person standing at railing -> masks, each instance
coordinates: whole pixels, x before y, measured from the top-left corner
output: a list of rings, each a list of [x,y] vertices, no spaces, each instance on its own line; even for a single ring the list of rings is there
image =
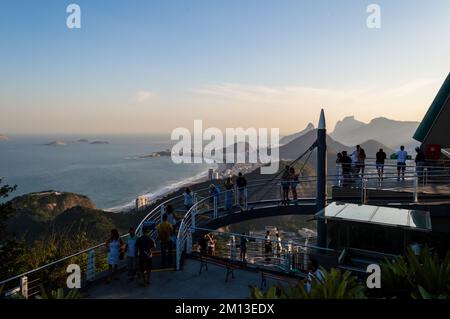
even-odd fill
[[[208,248],[208,239],[205,234],[203,237],[202,235],[198,241],[198,243],[200,250],[200,255],[203,256],[207,256]]]
[[[352,179],[352,159],[348,156],[347,151],[342,151],[342,156],[340,160],[342,168],[343,182],[343,187],[347,186],[351,183]]]
[[[188,212],[193,205],[193,194],[190,188],[188,187],[186,187],[184,194],[183,192],[184,200],[184,205],[186,209]]]
[[[350,156],[352,161],[352,173],[355,178],[357,178],[359,173],[357,169],[358,154],[359,150],[359,145],[357,145],[355,151],[354,149]]]
[[[139,265],[140,270],[143,275],[143,285],[146,286],[149,284],[152,267],[152,250],[155,246],[154,240],[150,238],[149,234],[150,230],[148,227],[144,227],[142,236],[137,239],[136,244],[136,249]]]
[[[310,292],[314,283],[323,283],[325,279],[325,277],[322,271],[320,270],[318,261],[315,259],[311,259],[310,264],[311,262],[311,268],[308,274],[307,279],[306,289],[308,293]]]
[[[272,242],[270,236],[270,232],[268,229],[266,232],[264,244],[264,252],[266,259],[264,260],[269,261],[271,260],[271,258],[270,258],[273,253],[272,249]]]
[[[216,241],[213,233],[209,233],[211,234],[207,234],[206,237],[208,239],[207,246],[207,251],[208,255],[213,256],[215,256],[215,249]]]
[[[172,243],[171,236],[173,232],[173,227],[168,221],[168,215],[164,213],[162,223],[157,226],[158,233],[158,237],[160,242],[161,253],[162,263],[162,267],[166,267],[167,263],[171,264],[172,260]]]
[[[240,238],[240,260],[245,263],[246,262],[247,248],[247,243],[248,241],[246,237],[245,238],[245,233],[242,233],[242,235]]]
[[[360,176],[362,180],[364,178],[365,170],[365,163],[366,157],[367,157],[364,149],[360,147],[360,150],[358,156],[358,161],[357,166],[358,164],[358,170],[359,170],[361,175]]]
[[[226,180],[224,187],[225,189],[225,210],[229,211],[230,210],[232,209],[233,205],[233,191],[234,185],[230,176]]]
[[[401,149],[396,153],[397,159],[397,174],[398,176],[397,181],[400,181],[400,176],[402,176],[402,180],[404,181],[405,179],[406,163],[408,156],[407,151],[406,153],[405,148],[403,145],[399,148]]]
[[[130,227],[129,232],[129,234],[125,248],[127,256],[127,268],[129,280],[130,281],[134,280],[134,279],[136,275],[137,261],[136,254],[136,242],[138,238],[136,236],[134,227]]]
[[[291,184],[291,177],[290,168],[287,164],[281,178],[282,198],[282,205],[283,205],[287,206],[289,203],[289,192]]]
[[[336,178],[337,185],[335,186],[341,186],[343,182],[342,179],[342,167],[341,163],[342,157],[343,156],[341,152],[338,152],[336,156],[336,170],[337,180]]]
[[[297,188],[298,184],[299,186],[299,174],[296,173],[294,167],[291,167],[290,170],[290,180],[291,178],[290,188],[293,196],[293,200],[296,205],[297,203],[298,199]]]
[[[220,198],[220,189],[216,186],[213,184],[211,184],[209,188],[210,194],[210,203],[214,208],[214,202],[216,202],[217,207],[219,206]]]
[[[415,151],[416,151],[415,163],[416,165],[416,171],[419,181],[421,181],[423,177],[423,172],[426,160],[426,158],[425,154],[421,149],[420,147],[416,147]]]
[[[365,166],[365,161],[366,157],[365,150],[359,145],[357,145],[355,150],[354,150],[352,154],[352,158],[354,169],[354,173],[356,178],[361,178],[361,180],[364,176]]]
[[[236,184],[237,188],[239,205],[242,207],[244,205],[245,199],[245,190],[247,186],[247,181],[246,179],[241,172],[238,173],[238,177],[236,180]]]
[[[282,249],[282,241],[280,236],[279,233],[276,233],[276,244],[275,242],[276,248],[276,255],[279,259],[281,257]]]
[[[173,229],[173,233],[175,233],[178,222],[178,221],[180,218],[174,211],[172,205],[168,205],[165,207],[165,211],[167,215],[167,219],[168,223],[172,225]]]
[[[120,256],[123,251],[124,244],[117,230],[118,229],[112,229],[110,238],[106,241],[106,246],[108,253],[107,261],[108,261],[109,272],[107,281],[108,285],[113,279],[119,279],[116,277]]]
[[[383,149],[381,147],[378,152],[376,154],[376,167],[378,175],[378,179],[380,183],[383,180],[384,176],[384,171],[385,161],[387,157],[387,156]]]

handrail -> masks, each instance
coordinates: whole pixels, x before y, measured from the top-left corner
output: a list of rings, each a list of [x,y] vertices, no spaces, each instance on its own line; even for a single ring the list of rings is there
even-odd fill
[[[63,262],[67,260],[81,255],[93,250],[106,246],[106,242],[104,242],[99,244],[82,250],[65,257],[59,259],[25,272],[6,279],[0,281],[0,286],[5,284],[9,282],[34,273],[52,266]],[[136,232],[141,228],[144,222],[148,220],[151,215],[154,214],[160,210],[162,206],[176,199],[183,197],[183,195],[178,195],[178,196],[170,198],[162,203],[158,205],[147,214],[141,221],[136,228]],[[196,191],[204,191],[208,190],[208,188],[203,188]],[[129,235],[128,233],[121,236],[121,238],[125,238]],[[208,199],[208,197],[204,199]]]
[[[106,245],[106,241],[97,245],[87,248],[75,253],[57,260],[28,271],[0,281],[0,286],[9,282],[34,273],[47,268],[63,262],[67,260],[89,252],[90,251],[100,248]],[[204,203],[214,197],[213,195],[202,199],[193,205],[184,216],[182,219],[177,238],[177,244],[181,239],[182,230],[185,230],[187,223],[191,217],[193,210],[197,208],[202,203]],[[177,195],[166,200],[155,207],[143,218],[136,228],[136,232],[142,227],[143,223],[160,211],[163,206],[175,200],[183,197],[183,195]],[[263,183],[263,181],[269,181],[275,183],[277,183],[283,179],[279,178],[275,179],[265,179],[255,180],[251,182],[262,182],[260,183],[248,185],[246,189],[258,187],[262,185],[267,185],[267,183]],[[299,178],[299,183],[306,182],[313,182],[317,180],[317,176],[302,177]],[[378,180],[377,173],[368,173],[363,175],[369,180]],[[343,174],[328,174],[327,180],[332,181],[336,181],[336,177],[342,178]],[[396,179],[398,175],[394,172],[384,174],[384,179]],[[449,174],[432,174],[433,177],[450,177],[450,173],[449,170],[442,170],[435,173],[444,172],[449,172]],[[416,177],[415,173],[407,171],[405,175],[406,178]],[[197,192],[206,191],[210,188],[203,188],[196,191]],[[371,164],[366,164],[366,168],[368,167],[377,166]],[[125,238],[129,235],[127,234],[121,236],[121,238]],[[228,191],[222,191],[218,194],[223,194]],[[425,166],[426,168],[430,168],[430,166]],[[374,176],[373,178],[369,178],[369,176]],[[184,239],[183,244],[187,240]]]
[[[20,279],[21,277],[29,275],[36,272],[52,266],[83,254],[96,249],[97,249],[107,245],[106,241],[102,243],[88,248],[68,256],[61,258],[57,260],[28,271],[1,281],[0,282],[0,286],[5,284],[11,281],[16,279]],[[130,234],[127,234],[120,236],[120,238],[124,238],[128,236]]]
[[[208,232],[209,233],[213,233],[222,235],[226,235],[238,237],[243,237],[249,239],[255,239],[255,240],[264,242],[267,241],[279,243],[288,243],[289,245],[289,241],[283,240],[279,241],[276,239],[266,239],[263,237],[252,236],[239,234],[240,233],[226,232],[221,232],[217,230],[213,230],[205,228],[197,227],[195,229]],[[332,252],[336,250],[334,250],[329,248],[320,247],[312,245],[307,245],[299,243],[293,241],[291,242],[297,246],[314,249]]]

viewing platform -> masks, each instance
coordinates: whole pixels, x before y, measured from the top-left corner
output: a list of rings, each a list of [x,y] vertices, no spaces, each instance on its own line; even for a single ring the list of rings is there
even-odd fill
[[[145,287],[142,286],[142,280],[136,279],[130,283],[125,274],[121,274],[119,281],[115,281],[106,286],[104,279],[92,284],[83,291],[83,298],[102,299],[215,299],[247,299],[250,295],[250,291],[249,286],[255,286],[259,287],[261,282],[261,274],[255,271],[243,269],[238,269],[234,270],[234,278],[225,283],[225,271],[223,267],[217,266],[212,264],[208,265],[208,270],[199,275],[200,261],[192,259],[190,259],[185,262],[183,269],[179,271],[156,271],[152,272],[149,286]],[[269,278],[267,284],[274,285],[277,281]]]

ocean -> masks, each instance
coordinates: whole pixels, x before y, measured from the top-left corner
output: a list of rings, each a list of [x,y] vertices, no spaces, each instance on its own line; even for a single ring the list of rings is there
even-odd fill
[[[49,190],[55,190],[63,192],[70,192],[86,195],[95,202],[97,208],[114,211],[121,211],[133,207],[136,196],[145,195],[149,198],[153,199],[206,176],[209,168],[215,168],[210,164],[174,164],[170,157],[140,158],[142,156],[169,148],[173,143],[168,136],[159,135],[137,136],[9,136],[9,141],[0,141],[0,176],[3,180],[1,184],[17,185],[17,191],[11,195],[16,196],[28,193]],[[61,140],[69,142],[62,146],[50,146],[45,144]],[[94,141],[107,141],[109,144],[89,144]],[[77,142],[81,139],[87,139],[88,142]]]

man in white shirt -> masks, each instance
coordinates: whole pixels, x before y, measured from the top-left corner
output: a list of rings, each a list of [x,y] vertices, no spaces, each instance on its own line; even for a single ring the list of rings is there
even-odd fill
[[[398,179],[396,180],[400,181],[400,174],[402,174],[402,180],[405,180],[405,174],[407,157],[408,155],[406,151],[405,152],[405,147],[402,145],[396,155],[397,155],[397,165]]]

